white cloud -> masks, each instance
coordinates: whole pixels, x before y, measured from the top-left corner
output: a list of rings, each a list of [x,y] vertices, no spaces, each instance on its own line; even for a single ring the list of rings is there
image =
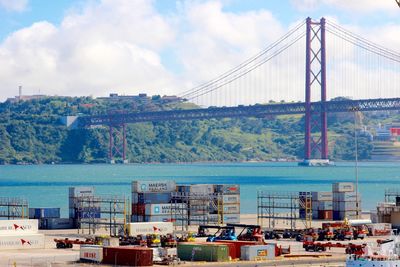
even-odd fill
[[[226,11],[222,1],[190,1],[178,2],[178,11],[165,15],[156,10],[150,0],[105,0],[86,3],[83,9],[72,10],[65,16],[60,25],[54,25],[46,21],[39,22],[11,34],[0,45],[0,101],[17,93],[18,85],[23,85],[25,94],[42,93],[52,95],[106,95],[111,92],[123,94],[136,94],[142,92],[150,94],[176,94],[214,78],[252,56],[287,32],[287,28],[268,10],[263,10],[235,13]],[[304,98],[304,40],[300,40],[298,45],[291,47],[290,52],[256,70],[249,79],[242,79],[220,91],[204,98],[200,99],[199,103],[215,105],[247,104],[281,99],[300,100]],[[389,24],[382,27],[364,29],[353,25],[344,25],[350,30],[378,42],[393,49],[400,46],[399,25]],[[332,58],[336,60],[354,57],[354,50],[336,51]],[[349,72],[358,69],[349,63],[340,65],[328,75],[339,75],[346,68]],[[346,77],[335,80],[345,84]],[[329,51],[335,44],[327,42]],[[312,4],[314,0],[308,0],[308,5]],[[347,93],[345,86],[340,87]],[[169,66],[176,64],[177,68]],[[173,63],[167,61],[172,59]]]
[[[22,11],[26,10],[26,9],[28,5],[28,0],[0,0],[0,7],[5,9],[8,11],[22,12]]]
[[[374,12],[381,11],[392,13],[398,12],[398,8],[395,1],[389,0],[291,0],[292,5],[296,8],[301,11],[310,11],[314,10],[323,6],[332,7],[342,11],[353,12],[356,12],[352,14],[370,13]]]

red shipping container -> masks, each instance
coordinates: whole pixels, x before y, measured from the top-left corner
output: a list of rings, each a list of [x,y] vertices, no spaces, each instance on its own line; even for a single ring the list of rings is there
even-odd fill
[[[132,215],[145,215],[145,204],[132,204]]]
[[[235,245],[235,250],[236,252],[235,257],[240,258],[241,254],[241,247],[247,245],[261,245],[261,243],[254,241],[236,241],[223,240],[219,241],[215,241],[219,243],[224,243],[226,245],[230,243]]]
[[[318,213],[318,219],[327,220],[332,220],[333,218],[333,211],[331,210],[319,210]]]
[[[153,251],[152,249],[134,246],[123,246],[119,247],[103,247],[103,259],[102,263],[106,264],[130,266],[153,266]]]

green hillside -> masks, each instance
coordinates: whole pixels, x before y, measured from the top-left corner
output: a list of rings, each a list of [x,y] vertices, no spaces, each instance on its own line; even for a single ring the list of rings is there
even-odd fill
[[[170,122],[130,124],[127,128],[127,156],[130,162],[184,162],[207,161],[265,161],[283,158],[288,159],[302,158],[304,141],[303,132],[304,124],[303,115],[260,118],[218,119],[199,121],[176,121]],[[92,163],[107,162],[108,144],[108,129],[104,127],[70,130],[60,123],[60,117],[67,115],[105,114],[109,112],[121,111],[164,110],[175,108],[194,108],[193,104],[187,103],[173,104],[164,103],[160,97],[156,96],[148,101],[111,101],[82,97],[53,97],[16,103],[5,102],[0,104],[0,164],[78,163]],[[339,114],[329,116],[329,143],[332,160],[350,160],[354,158],[353,122],[353,114]],[[376,113],[363,115],[363,123],[372,124],[385,120],[400,119],[397,113]],[[367,137],[360,136],[359,153],[360,159],[369,159],[373,146]]]

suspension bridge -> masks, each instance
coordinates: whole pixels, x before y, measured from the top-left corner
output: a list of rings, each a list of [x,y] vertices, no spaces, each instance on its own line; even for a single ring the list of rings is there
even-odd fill
[[[400,53],[381,46],[349,31],[337,24],[322,18],[318,21],[307,18],[279,39],[252,57],[214,79],[177,95],[182,99],[196,104],[202,108],[193,109],[110,114],[78,117],[78,124],[81,128],[97,125],[105,125],[109,127],[109,160],[117,158],[126,159],[126,124],[131,123],[177,120],[195,120],[216,118],[263,117],[272,115],[305,114],[304,163],[308,164],[314,160],[324,163],[329,163],[327,114],[334,112],[346,112],[392,110],[400,110]]]

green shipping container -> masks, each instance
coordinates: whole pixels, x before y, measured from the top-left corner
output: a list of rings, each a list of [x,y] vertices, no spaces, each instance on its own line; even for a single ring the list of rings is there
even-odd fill
[[[186,243],[179,243],[177,249],[178,258],[185,261],[199,261],[216,262],[220,262],[229,261],[229,251],[227,245],[210,244]]]

